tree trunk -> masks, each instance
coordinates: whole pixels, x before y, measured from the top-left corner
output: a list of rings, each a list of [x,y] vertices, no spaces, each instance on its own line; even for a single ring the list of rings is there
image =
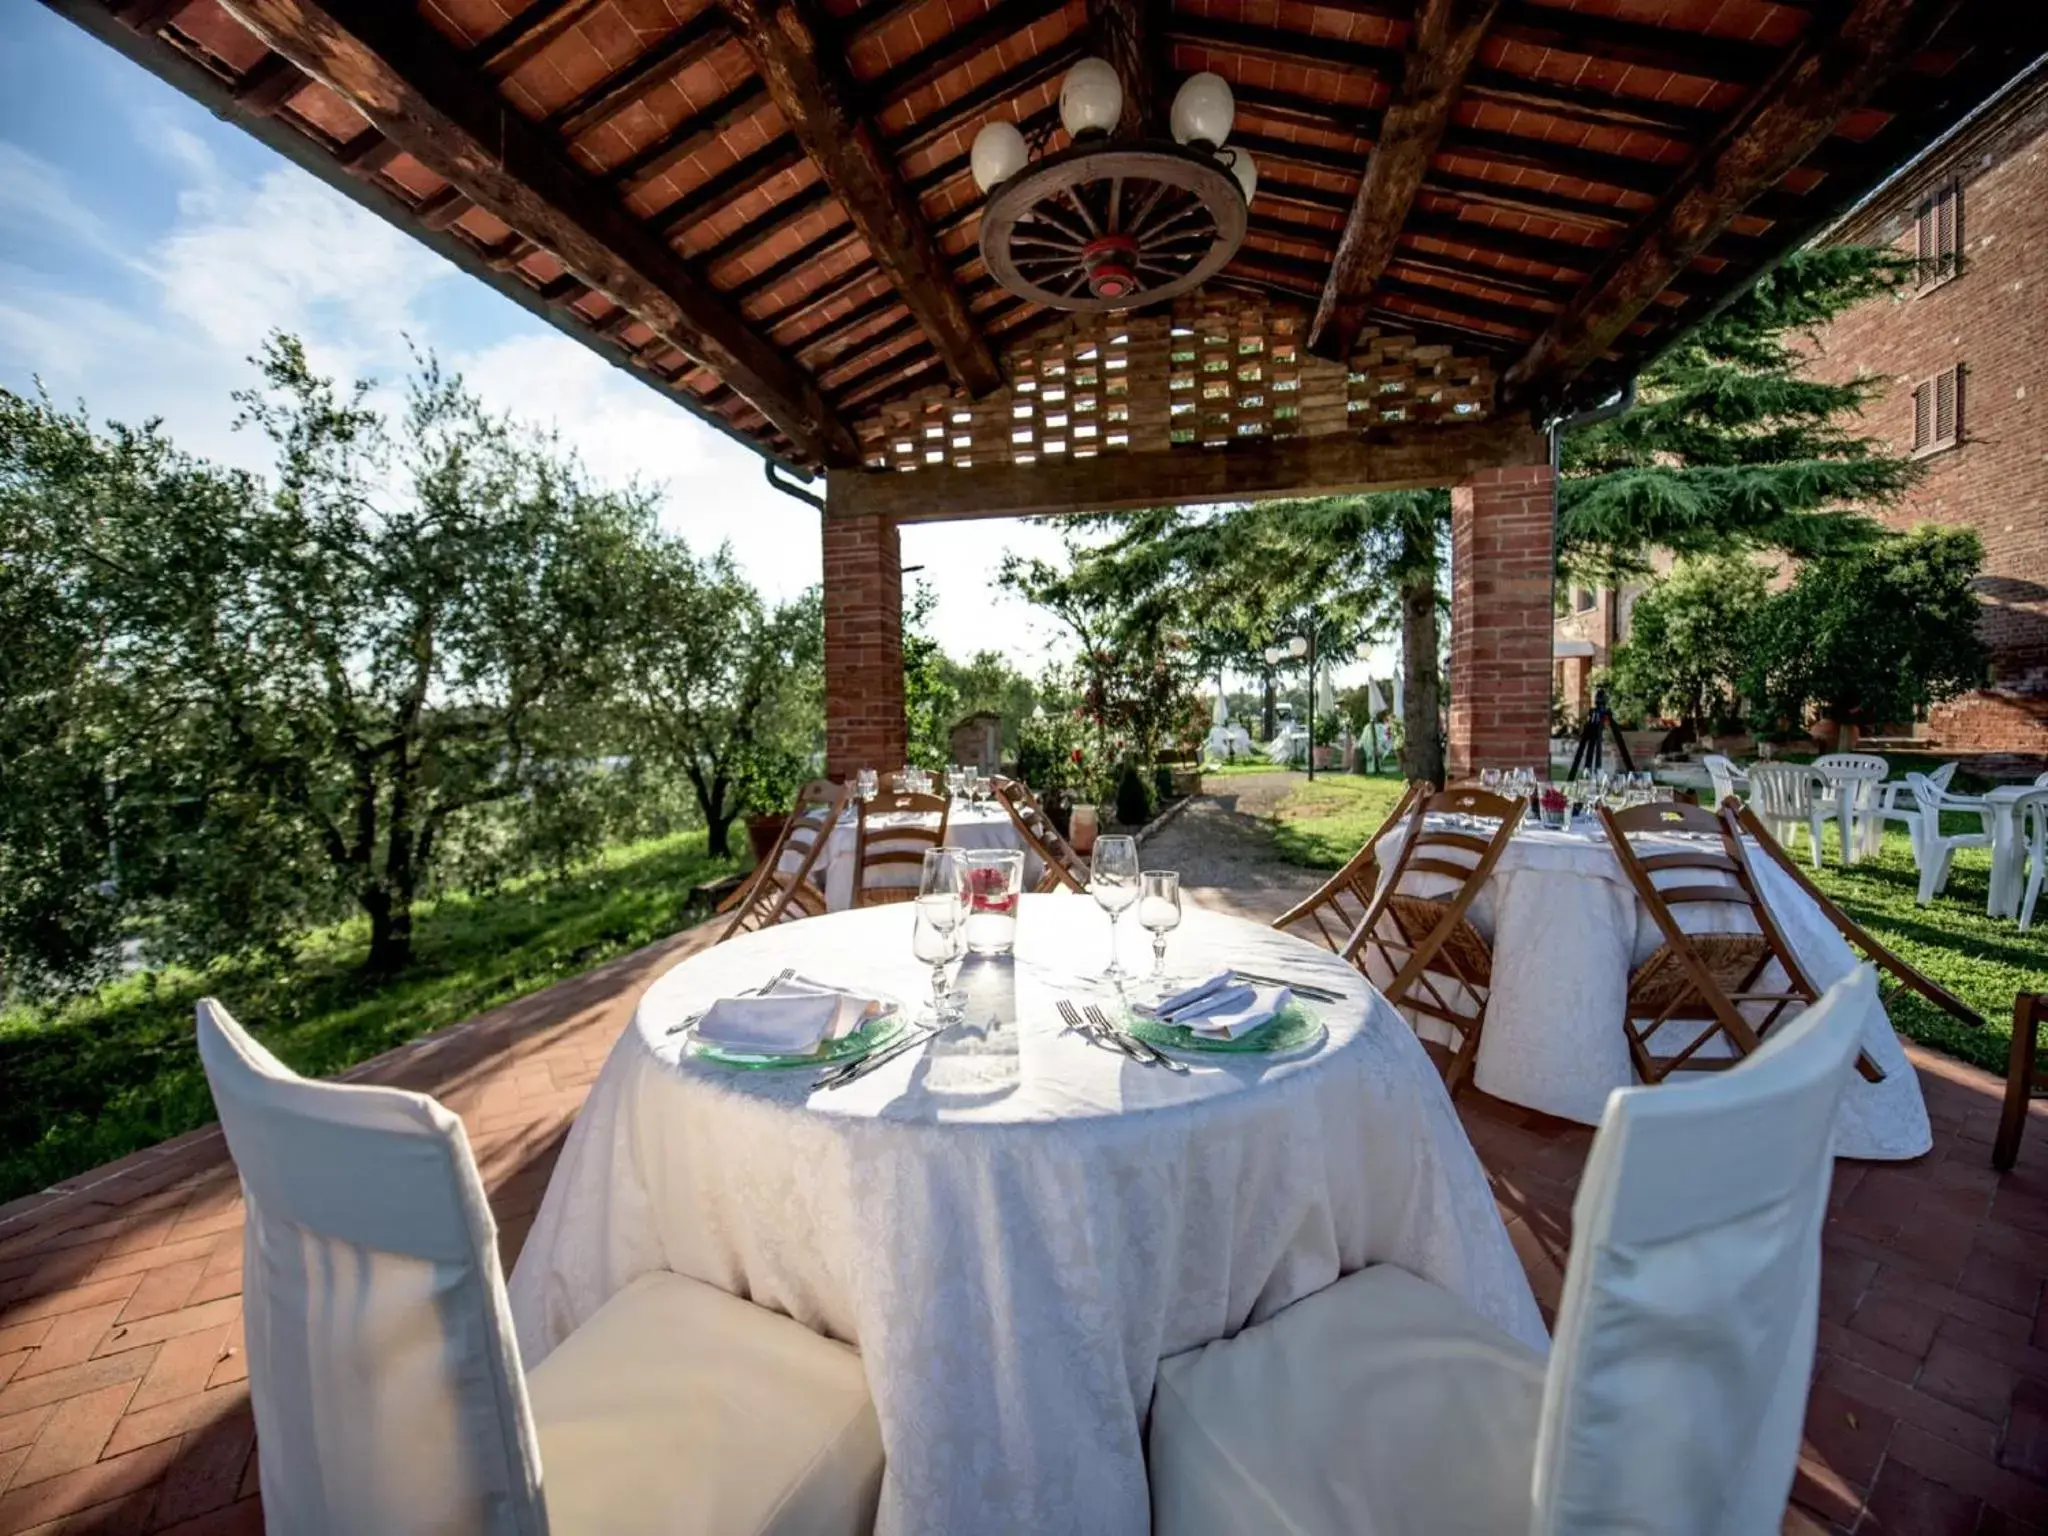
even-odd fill
[[[1446,782],[1444,747],[1440,734],[1441,690],[1436,566],[1433,539],[1427,547],[1428,560],[1413,564],[1401,587],[1403,670],[1404,693],[1402,767],[1404,777],[1441,786]],[[1411,534],[1411,556],[1421,552],[1413,548],[1415,536]]]
[[[1277,732],[1274,676],[1269,668],[1263,675],[1263,740],[1270,741],[1274,738]]]
[[[364,969],[374,975],[391,976],[404,969],[410,963],[412,943],[412,897],[410,891],[396,892],[381,884],[362,891],[358,898],[371,920],[371,942]]]
[[[716,858],[730,857],[730,828],[736,817],[736,810],[728,808],[716,814],[706,811],[707,851],[710,856]]]

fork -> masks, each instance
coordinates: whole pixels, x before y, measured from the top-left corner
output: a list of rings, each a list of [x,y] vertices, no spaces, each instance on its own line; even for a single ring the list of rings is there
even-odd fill
[[[793,977],[795,973],[793,967],[782,970],[761,987],[746,990],[734,995],[739,996],[765,995]],[[665,1035],[672,1036],[687,1031],[697,1024],[708,1009],[687,1016],[682,1020],[665,1031]]]
[[[1084,1038],[1101,1045],[1119,1050],[1129,1058],[1145,1065],[1161,1065],[1166,1059],[1141,1042],[1135,1041],[1104,1023],[1099,1025],[1091,1019],[1084,1019],[1080,1011],[1069,1001],[1062,999],[1056,1006],[1066,1025]]]
[[[1136,1048],[1144,1054],[1140,1058],[1154,1065],[1161,1065],[1178,1074],[1185,1074],[1190,1070],[1186,1064],[1158,1050],[1148,1042],[1125,1034],[1114,1027],[1099,1006],[1089,1005],[1085,1011],[1087,1017],[1103,1033],[1109,1034],[1120,1043]]]

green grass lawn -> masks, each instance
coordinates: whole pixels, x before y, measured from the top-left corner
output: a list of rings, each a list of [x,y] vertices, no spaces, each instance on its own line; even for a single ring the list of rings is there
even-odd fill
[[[194,1047],[193,1005],[202,995],[215,994],[295,1070],[322,1076],[566,978],[676,931],[701,914],[685,913],[693,886],[734,866],[707,856],[700,832],[618,847],[563,880],[530,879],[474,896],[448,896],[415,911],[415,963],[397,978],[373,982],[359,970],[367,948],[367,925],[356,921],[309,936],[290,961],[223,962],[201,972],[179,969],[136,975],[59,1006],[0,1011],[0,1200],[10,1199],[211,1121],[215,1115]]]
[[[1986,914],[1990,864],[1989,850],[1959,850],[1947,889],[1926,908],[1916,905],[1917,871],[1903,827],[1888,828],[1881,857],[1845,870],[1839,863],[1835,830],[1830,824],[1818,885],[1879,942],[1975,1007],[1988,1021],[1984,1030],[1968,1028],[1916,994],[1894,991],[1886,1000],[1893,1020],[1909,1037],[2001,1074],[2006,1067],[2014,995],[2023,991],[2048,991],[2048,929],[2040,924],[2022,934],[2014,920]],[[1277,809],[1275,832],[1276,849],[1289,861],[1319,870],[1339,867],[1377,827],[1402,793],[1400,780],[1337,775],[1298,787]],[[1804,871],[1813,876],[1802,835],[1798,848]]]

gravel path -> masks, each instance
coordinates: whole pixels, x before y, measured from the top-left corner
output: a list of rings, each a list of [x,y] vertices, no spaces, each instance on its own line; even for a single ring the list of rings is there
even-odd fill
[[[1209,778],[1177,818],[1146,844],[1141,859],[1146,867],[1180,870],[1183,890],[1203,907],[1268,922],[1316,889],[1324,875],[1281,861],[1273,850],[1269,818],[1279,803],[1304,781],[1300,775],[1278,774]]]

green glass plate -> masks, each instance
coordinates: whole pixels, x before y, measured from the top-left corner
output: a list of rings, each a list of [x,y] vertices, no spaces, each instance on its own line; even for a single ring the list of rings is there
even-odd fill
[[[1324,1031],[1323,1022],[1296,1000],[1280,1011],[1272,1020],[1247,1034],[1227,1041],[1207,1038],[1186,1027],[1161,1023],[1156,1020],[1128,1014],[1125,1026],[1130,1035],[1155,1046],[1174,1050],[1211,1053],[1279,1053],[1298,1049],[1317,1041]]]
[[[886,1011],[860,1029],[838,1038],[824,1041],[816,1050],[798,1055],[755,1055],[729,1050],[698,1038],[693,1031],[684,1044],[684,1054],[741,1070],[754,1070],[833,1065],[859,1059],[893,1040],[905,1030],[905,1010],[899,1002],[886,1001]]]

